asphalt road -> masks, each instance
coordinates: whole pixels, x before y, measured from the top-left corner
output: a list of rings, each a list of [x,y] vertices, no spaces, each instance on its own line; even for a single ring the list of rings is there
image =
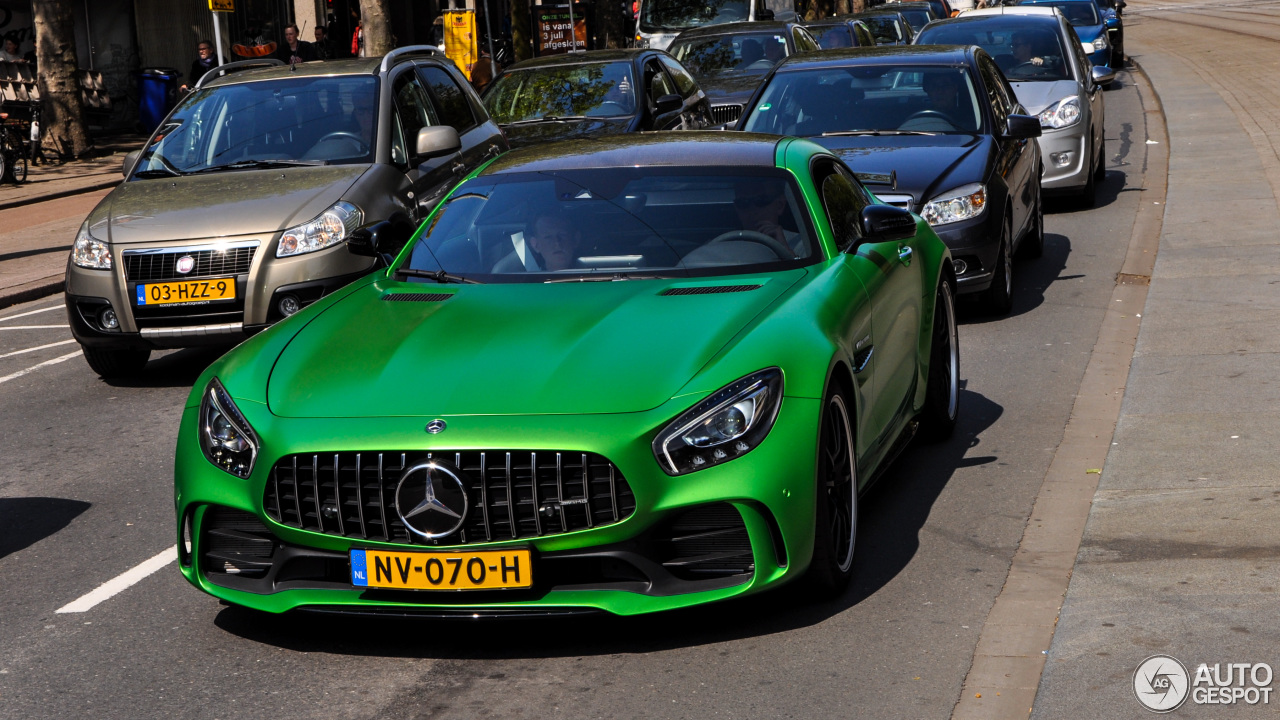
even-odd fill
[[[56,612],[175,544],[171,467],[181,400],[214,353],[190,351],[155,354],[143,380],[108,385],[91,373],[70,337],[59,296],[0,311],[0,717],[208,718],[737,717],[949,718],[972,658],[980,629],[1001,586],[1049,462],[1058,445],[1130,237],[1146,159],[1145,109],[1127,73],[1106,93],[1108,173],[1094,210],[1051,205],[1045,257],[1015,265],[1015,312],[997,321],[962,307],[962,420],[949,444],[913,447],[863,503],[856,580],[843,599],[817,604],[794,591],[649,618],[557,621],[389,621],[303,615],[275,617],[224,606],[187,585],[171,562],[83,612]]]

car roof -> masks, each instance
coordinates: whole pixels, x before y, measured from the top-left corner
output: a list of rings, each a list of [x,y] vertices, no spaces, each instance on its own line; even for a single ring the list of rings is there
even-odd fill
[[[588,63],[626,61],[648,53],[657,52],[650,49],[627,49],[608,49],[583,52],[567,53],[529,59],[510,66],[506,71],[520,70],[538,67],[558,66]]]
[[[1016,6],[1004,6],[971,10],[961,13],[961,17],[1001,15],[1026,16],[1052,16],[1058,12],[1056,8],[1050,7],[1041,7],[1022,5]]]
[[[859,19],[871,16],[896,16],[901,17],[900,10],[894,9],[894,5],[883,5],[865,11],[838,16],[839,18],[850,19]]]
[[[484,169],[482,175],[579,169],[630,168],[639,166],[728,167],[775,167],[777,144],[785,139],[775,135],[739,132],[699,131],[687,131],[678,133],[636,133],[571,140],[532,146],[511,151],[500,156]]]
[[[294,66],[284,65],[230,71],[225,76],[209,80],[203,87],[212,87],[247,82],[251,82],[290,78],[347,75],[378,75],[382,57],[375,57],[298,63]]]
[[[780,73],[785,71],[842,67],[858,64],[882,64],[888,60],[904,64],[934,65],[939,64],[968,64],[971,50],[968,46],[950,45],[915,45],[909,46],[884,46],[849,48],[842,48],[792,55],[779,64],[776,72]]]
[[[926,1],[910,1],[906,2],[893,2],[880,6],[880,9],[887,10],[893,10],[894,8],[917,9],[927,9],[932,11],[932,5]]]
[[[680,33],[676,40],[699,37],[788,30],[791,26],[799,24],[786,21],[745,21],[739,22],[717,24],[691,28]]]
[[[1049,14],[1038,13],[1034,14],[1024,13],[989,13],[984,10],[966,12],[957,17],[935,21],[920,31],[917,37],[938,27],[948,26],[964,23],[1000,22],[1004,27],[1023,28],[1045,28],[1051,25],[1056,31],[1061,29],[1056,12]]]

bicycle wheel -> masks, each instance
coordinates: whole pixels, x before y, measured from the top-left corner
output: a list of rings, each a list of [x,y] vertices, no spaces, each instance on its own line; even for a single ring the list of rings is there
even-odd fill
[[[19,153],[11,164],[11,171],[14,184],[21,184],[25,182],[27,178],[28,161],[26,157]]]
[[[10,175],[10,161],[9,152],[6,144],[0,142],[0,182],[4,182],[8,180]]]

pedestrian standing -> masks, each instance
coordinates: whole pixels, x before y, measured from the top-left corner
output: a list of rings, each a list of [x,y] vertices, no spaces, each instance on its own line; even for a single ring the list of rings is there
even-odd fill
[[[298,25],[290,24],[284,27],[284,42],[276,52],[275,57],[285,63],[291,65],[303,62],[312,61],[316,59],[311,43],[301,40]]]
[[[317,25],[314,31],[314,41],[312,44],[313,52],[316,60],[328,60],[333,59],[334,55],[331,41],[327,38],[327,28],[323,25]]]
[[[491,57],[486,48],[481,47],[478,59],[473,66],[470,81],[477,93],[482,93],[487,86],[492,83],[494,76],[493,67],[491,63]]]
[[[40,142],[39,107],[33,109],[31,125],[29,137],[28,156],[28,161],[30,165],[47,164],[44,159]]]
[[[192,63],[188,77],[188,82],[179,87],[179,91],[185,93],[194,87],[205,74],[217,66],[217,62],[214,53],[213,45],[208,40],[201,40],[197,46],[197,59]]]
[[[355,23],[355,29],[352,36],[351,52],[353,57],[365,57],[365,38],[362,26],[362,21],[357,13],[354,9],[352,12]]]
[[[3,49],[0,49],[0,60],[8,62],[26,62],[24,58],[18,54],[19,50],[18,44],[13,38],[9,37],[4,39],[3,45]]]

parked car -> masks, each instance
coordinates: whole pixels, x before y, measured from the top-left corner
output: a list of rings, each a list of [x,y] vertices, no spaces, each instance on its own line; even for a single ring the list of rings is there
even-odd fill
[[[1112,48],[1104,19],[1094,0],[1020,0],[1019,6],[1052,7],[1058,9],[1075,31],[1086,56],[1092,65],[1113,67],[1117,66],[1112,57]]]
[[[1105,176],[1104,98],[1101,85],[1114,80],[1114,70],[1089,64],[1073,29],[1055,9],[1019,6],[975,10],[930,27],[915,38],[915,45],[943,44],[976,45],[987,51],[1010,82],[1021,105],[1040,120],[1043,133],[1038,141],[1045,168],[1041,183],[1046,192],[1076,194],[1084,205],[1092,206],[1096,200],[1096,183]]]
[[[845,18],[833,18],[828,20],[805,23],[806,28],[811,33],[822,49],[832,49],[850,47],[872,47],[876,45],[877,41],[869,26],[865,23],[859,20]]]
[[[935,10],[935,6],[924,0],[893,2],[884,4],[881,9],[891,9],[895,10],[904,16],[912,26],[913,32],[918,33],[926,25],[935,20],[951,16],[949,12],[944,13],[941,9]]]
[[[1111,67],[1118,69],[1122,68],[1124,63],[1124,29],[1122,15],[1123,9],[1126,5],[1125,0],[1094,0],[1096,6],[1106,25],[1108,40],[1112,48],[1111,61]]]
[[[795,0],[721,0],[711,3],[700,0],[638,0],[639,5],[636,11],[636,47],[667,50],[671,42],[679,33],[692,28],[736,22],[791,21],[797,19]]]
[[[506,150],[507,142],[455,65],[433,48],[408,47],[374,58],[242,70],[222,77],[205,77],[159,126],[142,151],[130,155],[123,168],[126,179],[91,211],[75,237],[66,272],[66,303],[71,329],[92,369],[106,378],[141,371],[153,349],[212,344],[231,346],[371,271],[373,259],[351,254],[342,243],[358,225],[397,216],[411,222],[423,218],[464,174]]]
[[[802,25],[789,22],[752,22],[717,25],[685,31],[671,43],[670,52],[693,76],[707,94],[711,104],[714,121],[718,124],[731,123],[740,118],[744,104],[766,73],[785,58],[793,54],[820,50],[818,43]]]
[[[848,19],[859,20],[867,24],[876,40],[878,45],[910,45],[914,37],[914,31],[911,25],[901,13],[887,8],[878,9],[842,16]]]
[[[467,178],[424,224],[390,267],[324,299],[213,363],[196,382],[181,420],[174,468],[180,571],[194,586],[227,602],[273,613],[308,607],[334,612],[476,616],[604,611],[628,615],[673,609],[754,594],[806,576],[823,594],[839,594],[853,574],[860,494],[880,476],[917,430],[939,439],[952,433],[960,407],[954,284],[949,254],[929,226],[901,209],[876,203],[838,158],[812,142],[774,136],[711,132],[621,135],[514,150]],[[369,228],[352,239],[369,252],[404,242],[389,224]]]
[[[512,148],[556,140],[650,130],[699,129],[712,125],[711,104],[690,73],[666,53],[658,50],[600,50],[588,52],[556,55],[520,62],[504,70],[484,92],[483,101],[491,117],[499,124]]]
[[[1002,315],[1011,309],[1014,254],[1037,257],[1043,252],[1043,210],[1040,190],[1041,156],[1036,145],[1025,141],[1040,134],[1039,120],[1026,114],[989,55],[980,49],[948,46],[922,46],[869,52],[861,50],[833,51],[787,59],[765,80],[739,125],[743,130],[809,138],[837,154],[881,200],[923,216],[952,251],[960,293],[982,293],[989,310]]]

